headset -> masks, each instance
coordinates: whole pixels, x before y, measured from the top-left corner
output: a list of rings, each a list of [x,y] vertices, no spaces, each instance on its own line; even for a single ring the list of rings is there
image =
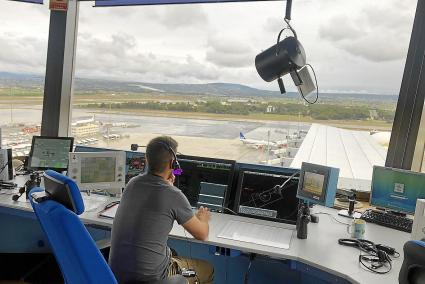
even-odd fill
[[[366,254],[360,253],[359,258],[359,262],[363,267],[372,272],[379,274],[385,274],[391,271],[392,267],[392,258],[397,258],[401,255],[393,248],[385,245],[380,244],[376,244],[371,241],[362,239],[339,239],[338,242],[341,245],[358,248],[358,249]]]
[[[176,153],[169,144],[165,142],[159,141],[159,144],[163,145],[172,155],[173,157],[173,159],[170,166],[171,166],[174,175],[176,176],[180,176],[183,172],[183,170],[180,165],[178,161]]]

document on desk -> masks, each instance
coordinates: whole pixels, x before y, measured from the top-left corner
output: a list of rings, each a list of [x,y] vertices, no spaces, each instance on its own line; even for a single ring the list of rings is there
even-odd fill
[[[272,226],[267,225],[263,225],[247,222],[237,221],[231,220],[226,225],[218,235],[217,237],[222,238],[229,239],[237,241],[246,242],[267,246],[280,248],[285,249],[289,249],[291,240],[292,238],[293,230]]]
[[[115,217],[117,209],[119,204],[115,204],[110,207],[104,210],[99,213],[99,216],[102,217],[113,219]]]

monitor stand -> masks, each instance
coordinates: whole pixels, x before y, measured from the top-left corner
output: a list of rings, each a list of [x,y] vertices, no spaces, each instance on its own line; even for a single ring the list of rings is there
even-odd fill
[[[340,210],[338,213],[338,215],[350,218],[357,219],[361,218],[361,213],[357,212],[354,211],[355,206],[356,202],[356,196],[357,195],[353,194],[347,198],[349,203],[348,209]]]

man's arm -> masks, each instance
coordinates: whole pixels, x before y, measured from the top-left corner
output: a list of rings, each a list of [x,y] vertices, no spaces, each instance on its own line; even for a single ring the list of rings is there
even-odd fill
[[[184,229],[185,229],[196,239],[204,241],[208,238],[209,230],[209,222],[211,214],[207,208],[200,207],[197,213],[190,219],[185,223],[183,225]]]

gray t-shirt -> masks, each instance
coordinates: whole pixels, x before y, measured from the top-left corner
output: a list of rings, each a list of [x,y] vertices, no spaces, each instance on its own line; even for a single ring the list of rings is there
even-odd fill
[[[184,224],[194,216],[189,202],[181,190],[171,185],[162,178],[148,173],[136,177],[130,180],[124,192],[113,223],[109,263],[119,283],[124,283],[131,280],[136,281],[150,281],[166,278],[171,256],[170,250],[167,245],[168,235],[172,228],[175,220],[180,224]]]

